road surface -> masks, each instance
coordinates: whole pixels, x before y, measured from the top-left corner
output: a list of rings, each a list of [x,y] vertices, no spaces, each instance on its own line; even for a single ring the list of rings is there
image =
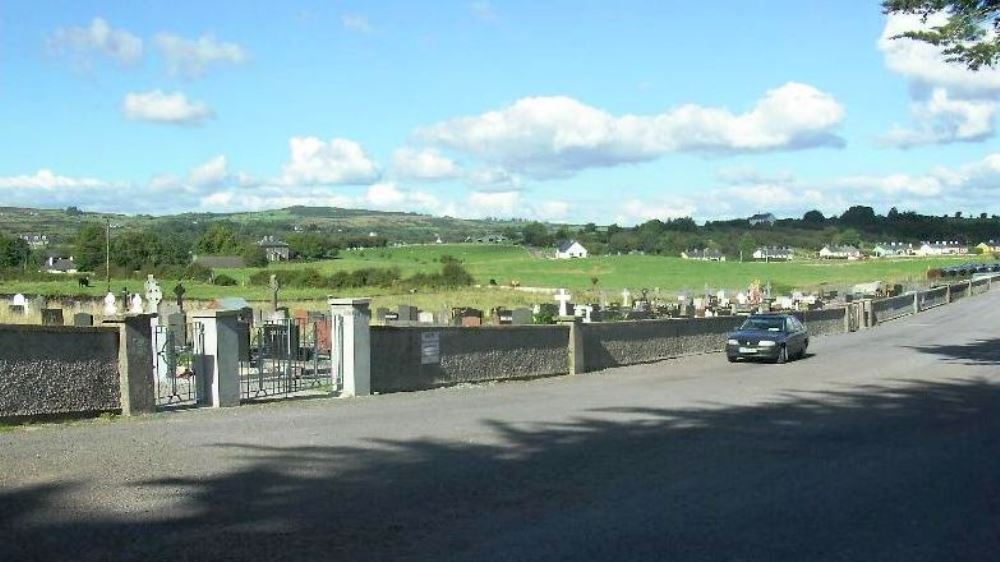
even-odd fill
[[[0,560],[187,560],[210,559],[365,560],[901,560],[997,560],[1000,552],[1000,299],[999,290],[862,332],[814,339],[811,357],[786,365],[728,364],[722,354],[705,355],[578,376],[358,399],[293,401],[217,411],[201,410],[128,419],[18,429],[0,434]]]

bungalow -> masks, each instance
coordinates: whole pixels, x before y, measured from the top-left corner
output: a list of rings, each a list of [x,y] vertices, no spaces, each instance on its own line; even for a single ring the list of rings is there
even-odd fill
[[[985,254],[993,254],[1000,253],[1000,241],[991,239],[985,242],[982,242],[975,247],[980,253]]]
[[[750,217],[748,221],[751,226],[755,226],[762,225],[773,226],[776,221],[776,217],[771,213],[764,213],[762,214],[756,214]]]
[[[752,255],[754,259],[766,261],[788,261],[794,259],[794,252],[791,248],[785,247],[760,247]]]
[[[38,249],[47,246],[49,242],[47,235],[43,234],[25,234],[20,236],[28,245],[32,249]]]
[[[681,257],[685,259],[703,261],[709,261],[722,262],[726,261],[726,257],[721,251],[710,249],[695,249],[681,252]]]
[[[875,257],[892,257],[914,255],[916,250],[914,248],[912,244],[899,242],[889,242],[887,243],[879,243],[874,246],[871,252]]]
[[[483,236],[474,238],[470,237],[466,239],[467,242],[471,242],[479,244],[501,244],[507,241],[507,238],[505,236],[498,234],[491,234]]]
[[[271,236],[266,236],[257,243],[264,251],[268,261],[287,261],[290,257],[290,249],[288,244]]]
[[[828,246],[823,247],[819,252],[819,257],[826,259],[841,259],[856,260],[861,257],[861,253],[859,249],[853,246],[848,245],[840,246]]]
[[[556,251],[556,258],[561,259],[583,258],[587,258],[588,254],[587,249],[578,242],[574,240],[570,240],[560,245]]]
[[[916,255],[921,256],[960,255],[969,253],[967,247],[955,241],[939,241],[937,242],[925,242],[915,251]]]
[[[46,272],[51,273],[69,273],[67,274],[77,273],[78,269],[72,256],[68,258],[54,257],[47,258],[44,267]]]

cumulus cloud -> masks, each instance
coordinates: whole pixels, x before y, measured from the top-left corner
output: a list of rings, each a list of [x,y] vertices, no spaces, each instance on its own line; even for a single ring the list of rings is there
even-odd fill
[[[294,137],[290,139],[290,160],[284,167],[280,183],[287,185],[349,185],[366,184],[376,181],[379,176],[378,166],[369,157],[359,143],[348,139],[334,138],[327,142],[315,137]]]
[[[341,17],[341,22],[344,28],[353,31],[364,34],[368,34],[372,31],[372,27],[366,16],[355,14],[346,14]]]
[[[462,169],[451,159],[434,149],[425,149],[403,148],[396,151],[393,156],[393,174],[401,178],[431,181],[443,180],[456,178],[462,175]]]
[[[191,184],[197,187],[207,187],[218,186],[225,182],[229,177],[228,165],[227,158],[223,155],[218,155],[190,171],[188,177]]]
[[[71,27],[57,29],[48,39],[48,45],[54,53],[71,57],[76,63],[86,67],[92,65],[95,57],[105,57],[121,65],[133,65],[141,60],[144,52],[142,39],[122,29],[113,28],[104,18],[96,17],[88,27]]]
[[[168,33],[158,33],[155,38],[155,43],[165,60],[168,71],[171,75],[189,79],[201,77],[210,66],[231,65],[237,65],[246,62],[249,58],[247,51],[238,44],[219,41],[210,35],[205,35],[197,39],[189,39]]]
[[[918,15],[890,15],[877,44],[890,71],[905,77],[910,85],[912,126],[894,125],[882,139],[884,143],[905,148],[921,145],[981,141],[994,135],[994,123],[1000,91],[1000,69],[985,67],[978,71],[970,71],[964,65],[946,62],[940,47],[906,38],[891,39],[902,32],[940,25],[946,21],[946,15],[939,13],[930,16],[925,24]]]
[[[645,116],[629,115],[617,116],[565,96],[524,98],[507,107],[475,116],[454,119],[419,129],[415,137],[431,145],[468,154],[510,171],[538,178],[566,176],[584,169],[653,160],[669,152],[753,152],[802,149],[823,146],[842,146],[844,141],[832,132],[844,117],[844,109],[832,96],[811,86],[792,82],[770,91],[749,111],[737,115],[724,108],[709,108],[688,104],[657,115]]]
[[[199,101],[190,101],[182,92],[165,93],[160,90],[155,90],[147,92],[127,94],[123,104],[123,112],[128,119],[156,123],[178,125],[198,125],[213,117],[214,113],[208,105]]]
[[[41,169],[32,175],[24,175],[0,177],[0,189],[41,190],[56,190],[100,187],[106,184],[102,181],[91,178],[76,178],[58,175],[49,169]]]

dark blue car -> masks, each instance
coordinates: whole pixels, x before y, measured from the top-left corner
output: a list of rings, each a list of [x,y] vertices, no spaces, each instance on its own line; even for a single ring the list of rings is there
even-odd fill
[[[809,342],[808,332],[804,324],[791,314],[759,314],[750,316],[738,329],[727,336],[726,352],[728,360],[732,362],[742,359],[762,359],[784,364],[790,359],[800,358],[805,355]]]

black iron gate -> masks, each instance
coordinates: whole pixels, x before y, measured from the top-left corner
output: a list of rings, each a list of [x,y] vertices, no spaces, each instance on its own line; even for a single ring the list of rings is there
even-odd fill
[[[272,321],[253,327],[247,325],[244,337],[248,341],[245,348],[240,351],[241,400],[272,399],[302,394],[328,394],[334,390],[334,382],[331,371],[330,348],[326,341],[329,337],[330,329],[326,318],[311,320],[297,318],[288,320]]]
[[[197,372],[199,368],[198,364],[204,353],[204,335],[203,326],[198,322],[179,325],[157,325],[154,331],[154,343],[156,354],[153,373],[156,390],[156,406],[161,407],[190,406],[197,404],[199,396]]]

